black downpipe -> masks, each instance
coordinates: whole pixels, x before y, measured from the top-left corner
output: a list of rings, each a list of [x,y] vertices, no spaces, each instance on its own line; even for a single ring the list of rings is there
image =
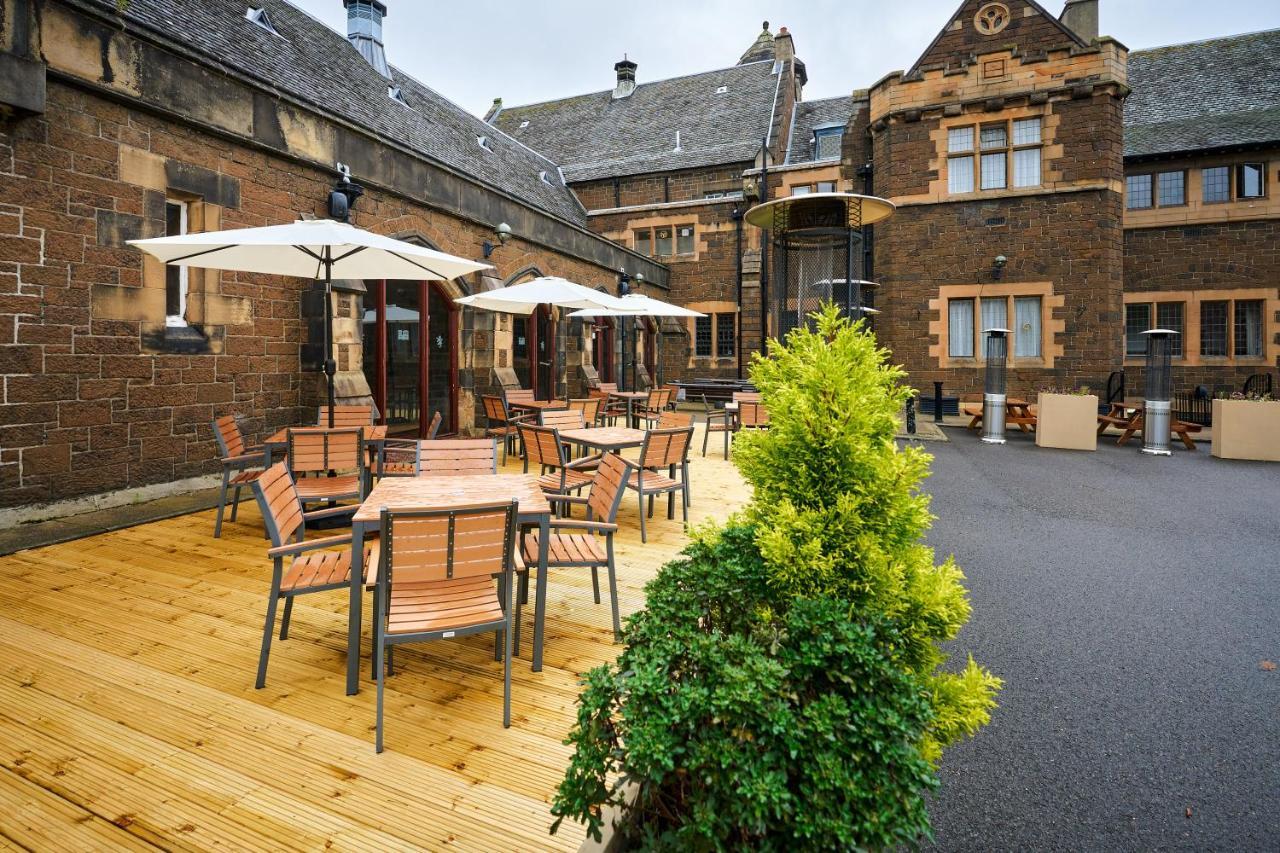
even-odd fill
[[[863,247],[863,267],[862,278],[871,281],[875,281],[874,270],[874,225],[867,225],[862,227]],[[858,174],[863,178],[863,195],[874,196],[873,164],[868,162],[858,170]]]
[[[744,212],[740,206],[735,206],[731,215],[735,223],[736,239],[736,291],[737,313],[737,378],[742,380],[744,372],[744,354],[742,320],[743,296],[743,232]]]
[[[761,234],[760,287],[761,309],[760,317],[761,333],[760,351],[763,356],[768,356],[768,339],[767,335],[769,307],[768,294],[769,279],[768,272],[769,268],[768,251],[770,232],[766,230]],[[768,147],[768,139],[767,134],[763,141],[761,152],[761,173],[760,204],[768,202],[768,169],[767,165]]]

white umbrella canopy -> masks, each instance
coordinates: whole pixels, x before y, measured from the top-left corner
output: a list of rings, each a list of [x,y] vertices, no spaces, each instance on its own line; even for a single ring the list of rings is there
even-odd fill
[[[359,229],[347,223],[330,220],[299,220],[289,224],[178,235],[127,241],[166,264],[181,266],[291,276],[325,281],[324,341],[330,428],[334,425],[336,363],[333,356],[332,310],[332,279],[383,279],[446,280],[469,274],[491,266]]]
[[[488,264],[461,258],[418,245],[390,238],[333,220],[300,220],[289,224],[198,233],[128,241],[163,262],[174,265],[284,275],[320,280],[369,278],[447,280],[492,267]]]
[[[551,305],[565,308],[627,311],[619,298],[558,277],[545,276],[494,290],[463,297],[456,300],[458,304],[503,313],[526,315],[532,314],[539,305]]]
[[[703,313],[652,298],[643,294],[632,293],[617,299],[623,306],[618,309],[605,309],[587,308],[572,312],[569,316],[586,318],[604,316],[622,316],[691,317],[705,317]]]

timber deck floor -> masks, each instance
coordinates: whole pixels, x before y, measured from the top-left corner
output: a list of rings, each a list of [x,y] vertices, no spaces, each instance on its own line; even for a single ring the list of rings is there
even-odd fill
[[[366,596],[361,693],[344,695],[346,591],[304,596],[295,605],[289,640],[274,642],[265,690],[252,688],[270,574],[257,506],[251,500],[215,541],[211,510],[0,557],[0,849],[66,850],[129,849],[409,849],[510,850],[575,849],[584,837],[576,824],[549,835],[549,806],[571,751],[562,743],[574,719],[580,673],[615,656],[607,595],[595,606],[587,570],[558,570],[550,574],[544,671],[531,673],[532,606],[526,610],[522,657],[513,664],[513,724],[501,727],[501,665],[493,661],[491,634],[403,647],[387,685],[386,753],[374,754],[374,688],[369,676],[369,600]],[[624,501],[616,555],[623,617],[643,606],[643,585],[687,542],[678,510],[670,522],[659,498],[646,545],[640,543],[636,499],[633,493]],[[707,458],[692,453],[693,522],[723,517],[744,503],[747,487],[713,447]]]

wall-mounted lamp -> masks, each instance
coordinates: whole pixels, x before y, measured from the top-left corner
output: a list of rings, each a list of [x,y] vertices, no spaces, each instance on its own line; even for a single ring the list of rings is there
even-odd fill
[[[493,232],[499,243],[496,245],[488,240],[483,242],[483,258],[488,259],[498,245],[504,245],[508,242],[512,235],[512,229],[507,223],[503,222],[498,225]]]
[[[624,269],[619,269],[618,296],[623,296],[628,295],[631,291],[630,287],[632,278]]]
[[[1003,255],[997,255],[993,261],[992,274],[994,279],[998,281],[1002,279],[1005,266],[1007,265],[1008,261],[1007,257]]]

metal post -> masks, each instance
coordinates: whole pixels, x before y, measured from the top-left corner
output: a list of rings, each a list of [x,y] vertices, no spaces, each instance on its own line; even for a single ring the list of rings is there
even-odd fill
[[[335,385],[336,365],[333,343],[332,255],[332,246],[325,246],[323,258],[325,269],[324,293],[325,299],[325,316],[324,320],[325,354],[324,372],[327,378],[327,394],[329,417],[329,428],[335,428],[335,408],[336,396]]]
[[[915,435],[917,431],[915,399],[915,395],[913,394],[906,399],[905,409],[906,431],[908,435]]]
[[[1152,329],[1142,333],[1147,339],[1143,427],[1143,443],[1142,452],[1149,455],[1170,456],[1171,428],[1172,421],[1171,412],[1172,383],[1171,374],[1171,336],[1179,333],[1165,329]]]
[[[934,404],[934,423],[943,423],[942,401],[943,397],[942,391],[943,385],[941,381],[934,381]]]
[[[1009,330],[994,328],[985,330],[987,335],[985,356],[986,360],[985,373],[983,419],[984,434],[981,441],[991,444],[1005,444],[1006,406],[1006,373],[1007,349]]]

